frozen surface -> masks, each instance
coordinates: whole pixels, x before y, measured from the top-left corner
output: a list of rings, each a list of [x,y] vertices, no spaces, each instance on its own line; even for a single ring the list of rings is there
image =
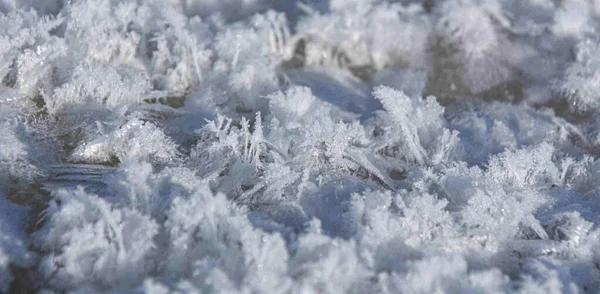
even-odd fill
[[[303,0],[100,0],[46,1],[0,0],[0,292],[150,293],[600,293],[600,160],[600,1],[570,0],[400,0]]]

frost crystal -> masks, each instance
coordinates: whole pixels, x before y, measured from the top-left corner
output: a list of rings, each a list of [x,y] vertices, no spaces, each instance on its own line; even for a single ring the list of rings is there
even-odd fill
[[[586,293],[600,293],[600,43],[596,32],[600,25],[600,0],[503,0],[110,0],[46,1],[0,0],[0,293]]]

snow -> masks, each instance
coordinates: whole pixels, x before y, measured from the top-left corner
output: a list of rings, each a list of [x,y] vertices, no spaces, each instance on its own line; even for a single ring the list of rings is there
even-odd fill
[[[597,35],[600,1],[502,0],[333,0],[329,1],[243,0],[118,0],[38,1],[0,0],[0,292],[85,293],[599,293],[600,285],[600,45]]]

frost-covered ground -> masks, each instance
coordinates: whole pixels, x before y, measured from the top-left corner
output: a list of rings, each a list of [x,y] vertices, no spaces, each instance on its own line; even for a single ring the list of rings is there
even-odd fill
[[[0,292],[235,293],[596,293],[600,292],[600,7],[600,0],[364,0],[297,1],[279,0],[0,0]]]

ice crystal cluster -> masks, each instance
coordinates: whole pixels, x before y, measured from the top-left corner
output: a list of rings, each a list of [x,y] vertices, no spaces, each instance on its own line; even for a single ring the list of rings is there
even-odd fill
[[[0,293],[599,293],[600,287],[600,0],[85,0],[0,0]]]

